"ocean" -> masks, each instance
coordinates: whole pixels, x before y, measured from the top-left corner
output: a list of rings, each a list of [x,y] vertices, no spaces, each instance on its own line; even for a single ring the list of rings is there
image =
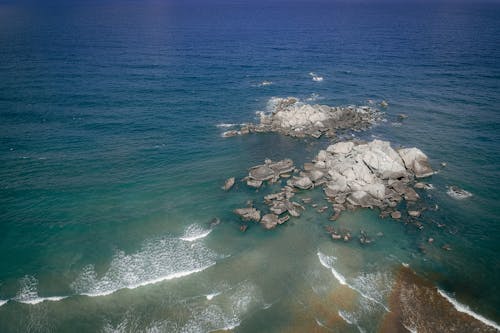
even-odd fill
[[[408,331],[429,332],[423,327],[431,323],[437,330],[458,315],[465,322],[484,322],[477,332],[499,332],[500,228],[500,4],[493,2],[272,2],[167,2],[145,1],[0,2],[0,332],[209,332],[222,330],[240,332],[388,332],[392,314]],[[333,208],[322,214],[308,206],[304,214],[268,232],[255,223],[241,233],[239,218],[231,211],[278,189],[268,184],[257,192],[241,182],[251,167],[269,159],[292,158],[298,167],[330,144],[330,139],[299,139],[268,133],[222,138],[229,125],[256,121],[256,112],[267,110],[272,97],[295,96],[311,104],[342,105],[388,102],[382,121],[363,132],[345,133],[345,138],[390,140],[393,146],[418,147],[427,154],[437,174],[427,179],[435,189],[419,192],[427,209],[420,218],[423,229],[390,218],[381,219],[377,210],[362,209],[343,213],[336,223],[329,220]],[[413,287],[428,292],[420,307],[395,306]],[[350,230],[356,236],[351,242],[333,242],[324,229],[329,225]],[[447,186],[456,185],[474,194],[461,201],[447,195]],[[375,243],[362,245],[355,239],[362,229],[375,238]],[[236,176],[236,186],[229,192],[220,190],[226,178]],[[312,196],[319,205],[325,204],[321,189],[297,197]],[[215,217],[222,222],[211,229],[209,225]],[[466,325],[454,331],[471,332]],[[310,73],[323,78],[315,81]]]

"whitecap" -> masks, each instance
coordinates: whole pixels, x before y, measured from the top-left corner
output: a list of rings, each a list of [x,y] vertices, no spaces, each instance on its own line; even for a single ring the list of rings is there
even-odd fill
[[[328,256],[324,256],[324,255],[320,257],[321,252],[318,252],[318,256],[320,259],[320,263],[325,267],[330,269],[333,275],[338,282],[342,285],[344,285],[357,292],[364,298],[371,301],[376,303],[383,307],[387,312],[391,311],[380,301],[367,294],[361,290],[359,286],[356,286],[348,283],[344,276],[333,267],[333,260],[328,261]],[[355,284],[357,281],[355,278]],[[358,276],[358,281],[360,278]]]
[[[205,295],[207,300],[211,300],[215,297],[221,294],[221,292],[215,292],[217,293],[213,293],[211,294]]]
[[[272,83],[274,82],[270,81],[264,80],[266,81],[263,81],[258,85],[262,87],[263,86],[268,86],[274,84]]]
[[[212,230],[213,229],[205,229],[200,226],[196,224],[193,224],[188,227],[185,232],[184,236],[180,237],[180,239],[186,241],[191,242],[196,240],[201,239],[209,235]]]
[[[352,316],[348,313],[341,310],[340,311],[339,309],[338,314],[347,324],[351,325],[353,324],[353,320]]]
[[[0,300],[0,306],[1,306],[7,303],[9,301],[7,300]]]
[[[216,127],[221,128],[229,128],[233,127],[238,126],[238,124],[232,123],[219,123],[221,124],[217,124]]]
[[[103,296],[111,294],[121,289],[132,289],[173,279],[184,277],[204,270],[216,264],[217,255],[197,241],[193,243],[174,238],[161,238],[146,242],[139,251],[131,254],[119,251],[115,254],[106,272],[99,278],[93,265],[87,265],[71,285],[72,289],[78,294],[90,296]]]
[[[312,78],[312,80],[316,82],[320,82],[323,81],[323,77],[319,76],[315,73],[314,72],[310,72],[309,74]]]
[[[334,261],[335,263],[336,257],[332,256],[328,256],[319,251],[318,250],[317,255],[321,264],[326,268],[332,268]]]
[[[60,296],[40,297],[38,294],[38,280],[33,276],[27,275],[19,280],[20,288],[17,293],[13,300],[20,303],[29,304],[34,305],[46,301],[59,301],[63,299],[67,298],[67,296]],[[0,306],[6,303],[8,301],[1,301]]]
[[[460,312],[465,313],[474,318],[491,327],[495,328],[495,329],[500,331],[500,325],[493,321],[488,319],[481,315],[476,313],[469,308],[468,306],[461,303],[456,300],[443,291],[441,289],[437,288],[438,293],[442,296],[449,302],[453,305],[456,310]]]

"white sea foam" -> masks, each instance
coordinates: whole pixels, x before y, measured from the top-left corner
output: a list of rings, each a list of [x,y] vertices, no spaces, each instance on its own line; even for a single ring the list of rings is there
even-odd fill
[[[38,281],[34,276],[27,275],[19,280],[20,288],[15,297],[11,300],[21,303],[34,305],[46,301],[59,301],[63,299],[67,298],[67,296],[60,296],[40,297],[38,294]],[[6,303],[8,301],[0,301],[0,306]]]
[[[465,313],[474,318],[491,327],[495,328],[495,329],[500,331],[500,325],[493,321],[488,319],[481,315],[476,313],[469,308],[468,306],[461,303],[456,300],[440,289],[438,287],[438,293],[445,298],[449,302],[453,305],[456,310],[460,312]]]
[[[185,232],[184,236],[180,237],[180,239],[186,241],[191,242],[205,237],[209,235],[212,230],[213,229],[205,229],[200,226],[196,224],[193,224],[188,227]]]
[[[264,80],[266,81],[262,81],[259,85],[260,86],[268,86],[273,84],[273,82],[271,81]]]
[[[312,80],[316,82],[320,82],[323,81],[323,77],[319,76],[315,73],[314,72],[310,72],[309,74],[312,78]]]
[[[405,325],[402,326],[407,330],[412,333],[418,333],[418,331],[414,328],[409,327]]]
[[[347,324],[351,325],[353,324],[352,317],[351,319],[349,313],[345,312],[339,309],[338,314]]]
[[[7,300],[0,300],[0,306],[1,306],[7,303],[9,301]]]
[[[221,294],[221,292],[215,292],[217,293],[213,293],[211,294],[205,295],[207,300],[211,300],[215,297]]]
[[[71,286],[76,293],[89,296],[103,296],[111,294],[121,289],[132,289],[159,282],[187,276],[202,271],[215,264],[218,257],[215,253],[197,242],[188,242],[174,238],[163,238],[147,241],[137,253],[127,254],[122,251],[117,252],[113,258],[107,271],[99,277],[93,265],[86,266]]]
[[[336,257],[332,256],[328,256],[319,251],[318,250],[317,255],[318,257],[320,262],[325,268],[329,268],[330,270],[333,266],[334,261],[335,263]]]
[[[221,128],[229,128],[233,127],[238,126],[238,124],[232,123],[219,123],[221,124],[217,124],[216,127]]]
[[[320,262],[323,266],[330,269],[332,273],[335,278],[341,285],[345,285],[351,289],[357,292],[364,298],[381,305],[387,312],[391,312],[382,302],[378,300],[366,293],[361,290],[360,285],[363,286],[363,284],[358,282],[358,286],[354,285],[348,283],[345,277],[333,267],[334,257],[330,257],[326,256],[320,252],[317,253]],[[362,280],[358,276],[358,280],[355,279],[354,281],[355,285],[357,281]]]

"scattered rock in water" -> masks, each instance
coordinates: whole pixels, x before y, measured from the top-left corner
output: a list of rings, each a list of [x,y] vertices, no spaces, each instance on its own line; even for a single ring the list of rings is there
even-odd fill
[[[263,216],[260,222],[264,227],[264,228],[269,230],[274,228],[278,225],[280,221],[277,215],[275,214],[267,214]]]
[[[445,162],[441,162],[440,164],[442,168],[446,167],[447,165],[447,163]]]
[[[434,242],[434,238],[430,237],[430,239],[429,237],[427,242],[431,244],[432,243]]]
[[[398,118],[400,121],[408,118],[408,115],[404,114],[398,114]]]
[[[408,213],[409,216],[417,218],[420,217],[421,213],[420,211],[414,210],[409,210]]]
[[[432,184],[420,182],[416,182],[418,183],[415,183],[414,187],[418,189],[433,190],[434,188],[434,186]]]
[[[229,177],[225,182],[224,186],[221,188],[225,191],[227,191],[229,190],[234,186],[235,182],[235,177]]]
[[[249,208],[240,208],[236,209],[233,211],[235,214],[240,216],[244,221],[252,221],[259,222],[261,218],[261,215],[260,211],[252,207],[247,207]]]
[[[380,104],[380,106],[385,108],[389,106],[387,105],[389,105],[387,101],[383,100]]]
[[[239,229],[240,229],[241,232],[245,232],[248,228],[249,227],[245,224],[244,224],[242,225],[241,225]]]
[[[290,219],[290,216],[288,215],[286,215],[278,219],[278,224],[282,224],[286,222]]]
[[[312,202],[312,198],[308,197],[304,198],[301,199],[301,200],[304,204],[308,204]]]
[[[402,215],[400,211],[395,211],[391,213],[391,217],[394,219],[400,219]]]
[[[451,197],[455,199],[460,200],[468,198],[472,196],[472,193],[469,192],[456,186],[449,186],[447,192],[447,194]]]

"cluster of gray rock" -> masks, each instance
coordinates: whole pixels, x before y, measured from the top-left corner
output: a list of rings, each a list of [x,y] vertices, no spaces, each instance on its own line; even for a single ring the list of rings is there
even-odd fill
[[[350,141],[336,143],[319,152],[312,163],[305,163],[303,170],[296,169],[292,160],[288,159],[276,162],[267,159],[264,164],[251,168],[245,180],[248,186],[260,187],[264,181],[276,182],[281,178],[289,178],[279,192],[264,196],[264,202],[269,208],[269,213],[261,217],[261,212],[253,207],[237,209],[233,212],[246,221],[260,222],[265,228],[270,229],[287,221],[291,217],[298,217],[305,208],[298,202],[292,200],[297,191],[323,187],[326,198],[332,205],[335,212],[331,219],[336,220],[342,211],[359,207],[380,208],[384,217],[390,215],[394,218],[401,218],[401,213],[395,209],[401,201],[415,202],[420,198],[413,186],[423,189],[431,188],[424,183],[419,182],[415,183],[415,179],[427,177],[434,173],[425,154],[417,148],[405,148],[394,150],[388,141],[375,140],[367,143]],[[409,216],[416,217],[420,216],[420,210],[408,211]]]
[[[315,104],[313,105],[305,103],[294,97],[276,98],[271,99],[270,113],[260,113],[260,124],[246,124],[238,130],[231,130],[223,133],[223,137],[228,137],[257,132],[275,132],[294,137],[311,137],[318,138],[324,135],[328,137],[335,137],[337,131],[348,130],[359,131],[367,128],[381,118],[381,112],[373,107],[367,106],[358,106],[336,107]]]

